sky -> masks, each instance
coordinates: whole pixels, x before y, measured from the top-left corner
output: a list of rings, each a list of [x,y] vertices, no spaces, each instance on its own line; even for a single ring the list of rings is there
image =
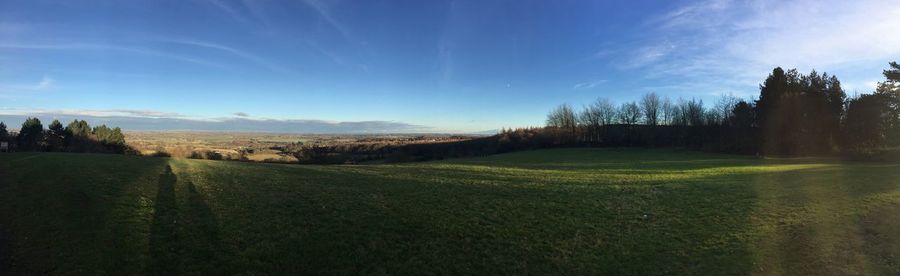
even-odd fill
[[[600,1],[474,0],[470,1],[412,0],[184,0],[86,1],[0,0],[0,119],[15,128],[26,115],[45,119],[78,117],[122,126],[124,130],[208,129],[286,132],[484,132],[506,127],[543,126],[546,112],[564,102],[579,108],[602,96],[618,103],[633,101],[649,91],[672,98],[698,98],[709,104],[725,93],[752,100],[768,73],[777,66],[808,72],[812,69],[839,76],[848,94],[871,92],[889,61],[900,60],[900,4],[895,0],[817,1],[758,0],[754,1],[707,0],[699,1]]]

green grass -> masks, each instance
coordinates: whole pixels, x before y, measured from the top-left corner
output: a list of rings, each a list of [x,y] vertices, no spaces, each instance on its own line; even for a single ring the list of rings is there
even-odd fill
[[[11,274],[34,273],[63,274],[289,273],[492,274],[896,274],[900,273],[900,163],[853,163],[822,159],[766,159],[671,150],[607,149],[560,149],[513,153],[480,158],[392,165],[314,166],[264,164],[122,156],[43,153],[0,154],[0,252],[10,252],[4,267]]]

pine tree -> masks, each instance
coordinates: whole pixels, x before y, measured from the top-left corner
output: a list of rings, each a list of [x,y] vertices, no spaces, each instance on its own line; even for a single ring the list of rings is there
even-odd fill
[[[69,123],[66,129],[67,134],[74,136],[89,137],[91,133],[91,129],[87,122],[82,120],[80,121],[76,119]]]
[[[61,123],[57,120],[54,120],[48,127],[48,131],[46,137],[47,146],[49,151],[61,151],[65,149],[65,140],[66,136],[65,129]]]
[[[74,120],[66,126],[65,131],[66,150],[76,152],[82,152],[89,151],[93,142],[90,137],[91,135],[91,129],[87,122],[82,120]]]
[[[844,115],[844,108],[846,104],[847,98],[846,94],[842,88],[840,82],[836,76],[832,75],[827,81],[825,115],[822,119],[825,120],[826,131],[828,136],[829,144],[833,146],[837,144],[839,139],[841,124],[841,119]]]
[[[886,125],[887,127],[886,109],[889,108],[883,94],[866,94],[851,100],[848,105],[845,127],[844,147],[855,152],[869,153],[881,149],[886,141]]]
[[[8,132],[6,124],[2,122],[0,122],[0,141],[9,141],[9,132]]]
[[[875,94],[883,95],[888,107],[887,109],[888,117],[886,129],[887,135],[887,139],[890,145],[900,145],[900,65],[896,62],[889,62],[890,69],[882,71],[887,81],[878,83]]]
[[[43,149],[44,143],[44,132],[42,124],[38,118],[27,118],[23,124],[18,135],[18,145],[19,149],[27,151],[38,151]]]

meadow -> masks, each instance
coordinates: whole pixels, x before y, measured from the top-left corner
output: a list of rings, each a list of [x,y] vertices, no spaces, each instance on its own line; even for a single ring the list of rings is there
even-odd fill
[[[251,163],[92,154],[40,153],[0,153],[0,270],[1,274],[174,274],[181,273],[316,274],[329,273],[352,274],[613,274],[851,274],[900,275],[900,163],[868,163],[816,158],[771,159],[668,149],[608,149],[576,148],[518,152],[484,157],[404,164],[323,166]]]

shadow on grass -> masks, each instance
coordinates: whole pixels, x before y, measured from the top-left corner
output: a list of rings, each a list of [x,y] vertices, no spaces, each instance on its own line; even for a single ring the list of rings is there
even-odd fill
[[[0,220],[11,246],[9,272],[0,274],[19,275],[104,272],[102,273],[131,275],[144,271],[148,223],[152,215],[142,204],[143,189],[154,183],[164,165],[160,160],[117,155],[61,153],[11,153],[0,157],[0,170],[3,174],[0,186]],[[152,192],[148,192],[148,198],[152,198]]]
[[[12,263],[12,259],[11,242],[9,237],[8,228],[4,226],[2,221],[0,221],[0,275],[10,275],[9,271],[10,273]],[[4,167],[0,167],[0,187],[7,185],[6,181],[6,177],[4,173],[8,168]]]
[[[149,240],[150,260],[148,266],[148,270],[149,274],[165,275],[172,275],[176,272],[179,265],[178,250],[177,223],[177,208],[176,204],[175,187],[177,181],[177,177],[172,171],[171,166],[167,165],[164,173],[159,176],[158,189],[154,206],[154,213]]]
[[[183,244],[186,249],[183,253],[182,260],[184,263],[185,272],[194,272],[201,271],[205,273],[220,274],[228,271],[228,267],[225,261],[227,254],[225,249],[222,244],[219,231],[220,224],[208,204],[203,194],[198,191],[196,186],[191,181],[187,181],[187,207],[181,217],[183,218],[182,231],[184,239]]]
[[[10,265],[11,267],[11,259],[12,255],[10,242],[3,230],[0,230],[0,275],[9,275]],[[0,229],[4,229],[2,225],[0,225]]]
[[[164,173],[160,175],[153,219],[149,241],[150,259],[147,269],[148,274],[167,275],[186,273],[218,274],[228,271],[224,261],[227,252],[222,245],[219,232],[219,223],[204,197],[191,180],[181,180],[185,187],[178,186],[179,182],[170,165],[167,165]],[[179,191],[186,187],[186,201],[179,204]]]

